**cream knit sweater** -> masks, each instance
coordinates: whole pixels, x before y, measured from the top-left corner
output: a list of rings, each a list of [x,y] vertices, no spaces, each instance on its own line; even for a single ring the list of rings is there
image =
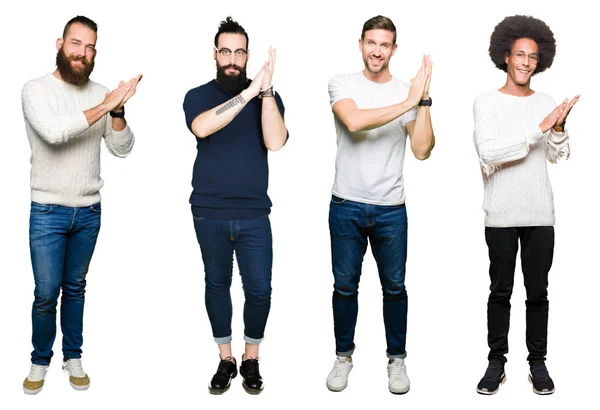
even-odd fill
[[[554,225],[555,220],[552,190],[547,169],[547,160],[554,164],[561,157],[570,157],[568,132],[558,133],[552,129],[544,134],[539,127],[544,118],[557,106],[551,97],[538,92],[526,97],[520,97],[504,94],[496,89],[479,95],[474,102],[474,115],[475,121],[474,140],[482,171],[484,188],[485,227],[547,226]]]
[[[30,81],[22,88],[22,103],[27,135],[31,149],[31,171],[30,180],[32,201],[44,204],[52,204],[76,207],[88,206],[100,201],[100,190],[104,183],[100,175],[100,145],[103,137],[110,153],[119,157],[125,157],[130,153],[134,143],[134,136],[129,127],[119,132],[112,130],[112,118],[107,114],[90,127],[83,112],[101,103],[109,91],[106,87],[90,81],[84,86],[73,86],[49,74],[43,77]]]

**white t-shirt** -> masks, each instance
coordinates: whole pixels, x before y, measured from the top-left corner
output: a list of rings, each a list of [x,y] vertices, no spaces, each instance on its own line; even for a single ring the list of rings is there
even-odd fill
[[[348,200],[377,205],[397,205],[405,202],[404,184],[402,175],[407,133],[406,124],[416,119],[416,107],[391,122],[375,129],[351,133],[339,119],[334,116],[337,138],[336,174],[332,194]],[[329,83],[330,103],[332,107],[337,101],[348,98],[354,100],[359,109],[367,109],[384,107],[400,103],[407,98],[410,85],[395,77],[383,84],[370,81],[361,72],[333,77]]]

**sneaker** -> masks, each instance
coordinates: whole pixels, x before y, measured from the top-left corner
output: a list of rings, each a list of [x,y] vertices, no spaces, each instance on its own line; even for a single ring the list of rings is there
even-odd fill
[[[504,371],[504,363],[497,361],[490,361],[487,369],[486,370],[485,374],[478,384],[476,389],[477,393],[487,395],[492,395],[496,393],[499,389],[500,385],[504,383],[506,379]]]
[[[259,394],[263,391],[264,385],[262,379],[259,372],[258,358],[250,358],[242,361],[240,368],[240,373],[243,378],[243,382],[242,385],[245,391],[250,394]]]
[[[404,394],[408,392],[410,388],[410,381],[407,375],[406,370],[406,366],[404,362],[405,359],[395,358],[389,360],[387,368],[389,380],[388,385],[389,391],[394,394]]]
[[[553,381],[549,375],[548,371],[543,361],[539,361],[530,363],[530,373],[528,378],[530,383],[532,384],[532,388],[535,393],[541,395],[546,395],[554,393],[555,389]]]
[[[82,367],[81,358],[74,358],[63,361],[62,368],[65,372],[69,374],[69,380],[72,387],[77,390],[87,390],[90,385],[90,380],[88,376],[84,371]]]
[[[353,366],[352,362],[346,357],[337,357],[333,368],[329,374],[326,383],[327,387],[330,391],[339,392],[343,390],[347,387],[348,381],[348,376]]]
[[[42,390],[44,383],[45,377],[48,369],[48,365],[42,365],[32,364],[30,370],[28,377],[24,380],[23,385],[23,389],[26,394],[33,395],[38,393]]]
[[[209,385],[209,391],[211,394],[218,395],[222,394],[227,391],[230,387],[231,380],[237,376],[237,368],[235,360],[231,357],[227,357],[227,358],[220,360],[217,371],[214,375]]]

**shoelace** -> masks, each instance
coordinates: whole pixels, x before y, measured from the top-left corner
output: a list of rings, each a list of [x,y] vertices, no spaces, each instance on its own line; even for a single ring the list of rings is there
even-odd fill
[[[67,369],[68,369],[71,376],[78,377],[84,377],[85,373],[82,367],[81,359],[69,359],[67,363]]]
[[[405,371],[402,371],[405,367],[404,363],[401,364],[395,360],[391,363],[390,378],[392,381],[399,380],[406,383],[408,381],[405,377],[406,374]]]
[[[494,362],[488,366],[484,375],[484,379],[499,379],[501,376],[503,372],[503,366],[499,365],[498,365]]]
[[[246,370],[246,376],[249,377],[259,376],[259,371],[258,358],[254,359],[255,358],[251,358],[244,361]]]
[[[345,372],[343,369],[347,366],[344,364],[348,361],[344,358],[338,358],[335,363],[334,370],[334,377],[341,377]]]
[[[543,363],[539,363],[541,364],[535,364],[530,367],[531,373],[533,378],[540,379],[544,379],[549,378],[549,374],[546,367]]]
[[[30,375],[29,373],[28,379],[32,381],[38,381],[44,378],[47,370],[47,366],[36,365],[32,365],[30,371]]]

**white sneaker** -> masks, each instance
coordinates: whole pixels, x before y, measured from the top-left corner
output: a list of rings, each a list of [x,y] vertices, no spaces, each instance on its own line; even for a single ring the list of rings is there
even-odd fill
[[[326,383],[327,387],[330,391],[339,392],[343,390],[347,387],[348,381],[348,376],[353,366],[352,362],[345,357],[337,357],[333,368],[329,374]]]
[[[65,372],[69,374],[70,383],[73,388],[77,390],[85,390],[89,388],[90,383],[90,379],[84,371],[82,367],[81,359],[70,359],[63,362],[62,368]]]
[[[42,365],[32,364],[30,370],[28,377],[24,380],[23,385],[23,389],[26,394],[34,395],[41,391],[43,387],[45,379],[46,374],[48,369],[48,365]]]
[[[387,367],[389,380],[388,387],[390,392],[394,394],[403,394],[409,391],[410,385],[410,381],[407,375],[405,366],[404,359],[395,358],[389,362]]]

